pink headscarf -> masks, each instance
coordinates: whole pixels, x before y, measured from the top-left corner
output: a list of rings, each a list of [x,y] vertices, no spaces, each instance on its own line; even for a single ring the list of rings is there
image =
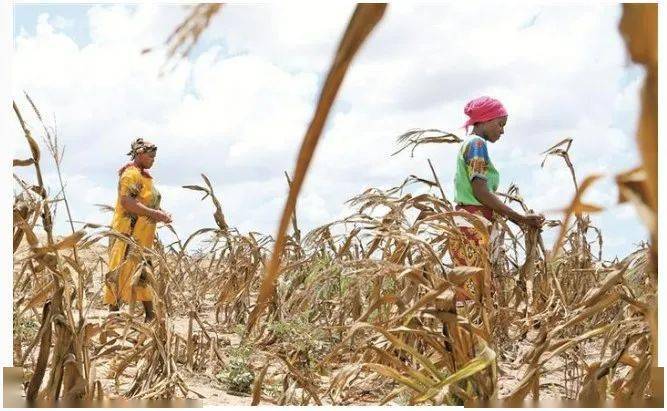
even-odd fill
[[[507,112],[505,108],[499,100],[487,96],[483,96],[472,100],[467,103],[464,109],[464,112],[469,118],[463,126],[466,130],[466,134],[468,134],[468,127],[475,124],[475,123],[487,121],[500,117],[507,116]]]

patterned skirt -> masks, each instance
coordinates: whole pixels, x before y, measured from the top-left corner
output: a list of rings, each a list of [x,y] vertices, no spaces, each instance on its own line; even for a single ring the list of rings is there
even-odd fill
[[[450,239],[448,244],[449,250],[453,263],[457,266],[462,266],[483,267],[483,262],[476,248],[483,247],[488,247],[488,245],[479,231],[473,227],[467,226],[458,226],[464,237],[462,241],[458,239]],[[458,211],[464,211],[486,218],[489,222],[493,222],[494,214],[490,208],[484,206],[470,205],[457,205],[455,209]],[[475,280],[471,278],[464,283],[463,287],[473,298],[477,299],[477,291],[479,288]],[[457,301],[469,300],[469,298],[460,292],[457,296]]]

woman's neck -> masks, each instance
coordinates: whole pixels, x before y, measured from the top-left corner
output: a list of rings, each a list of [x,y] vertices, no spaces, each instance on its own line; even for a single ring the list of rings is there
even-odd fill
[[[134,160],[132,163],[133,165],[142,170],[144,169],[140,164],[138,161]]]
[[[474,127],[472,131],[472,134],[476,135],[486,140],[486,137],[483,132],[475,127]]]

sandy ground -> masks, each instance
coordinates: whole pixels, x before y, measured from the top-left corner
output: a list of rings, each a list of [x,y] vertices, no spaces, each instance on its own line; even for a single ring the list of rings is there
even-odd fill
[[[250,396],[234,395],[226,392],[225,388],[215,375],[219,370],[218,366],[210,367],[205,371],[192,372],[184,365],[179,365],[179,371],[187,386],[204,396],[203,402],[204,406],[227,405],[250,405],[251,400]],[[499,358],[499,397],[506,396],[520,381],[527,366],[521,363],[522,358],[531,348],[531,341],[536,335],[531,331],[525,340],[518,342],[505,358]],[[94,361],[94,375],[102,384],[105,394],[112,398],[120,397],[128,388],[137,369],[131,367],[126,370],[118,386],[109,375],[109,361]],[[85,297],[84,308],[88,306],[89,300],[94,302],[87,315],[87,322],[100,323],[109,315],[107,309],[101,306],[101,293],[97,294],[101,287],[102,273],[96,271]],[[237,345],[240,340],[239,335],[216,322],[211,308],[202,310],[200,317],[206,325],[209,332],[218,336],[223,345]],[[565,378],[563,370],[541,377],[541,398],[561,398],[565,392]],[[91,248],[79,252],[78,257],[88,262],[95,261],[106,255],[106,247],[99,244]],[[188,318],[183,315],[170,318],[170,325],[175,333],[187,338],[188,326]],[[16,279],[21,266],[21,256],[27,255],[27,250],[24,244],[15,256],[14,273]],[[585,345],[583,349],[586,358],[594,358],[599,352],[594,345]],[[563,360],[558,356],[547,364],[546,369],[555,369],[563,365]],[[143,316],[143,309],[138,305],[134,313],[139,317]],[[262,364],[254,364],[258,369]],[[78,318],[76,310],[73,317]],[[123,310],[127,311],[129,307],[125,306]],[[263,401],[266,405],[271,404]]]
[[[250,396],[244,396],[227,393],[223,385],[215,376],[215,371],[211,370],[193,372],[181,363],[179,371],[188,386],[205,397],[202,401],[205,406],[228,405],[250,405],[251,400]],[[522,356],[530,350],[531,344],[527,341],[517,342],[517,354],[512,358],[501,359],[499,363],[500,373],[498,385],[500,398],[506,396],[520,381],[528,365],[520,363]],[[137,369],[131,367],[127,369],[124,376],[120,379],[121,383],[117,387],[113,378],[109,378],[109,367],[107,361],[96,361],[94,365],[96,378],[100,380],[106,395],[112,398],[122,397],[122,392],[128,389]],[[564,373],[560,371],[555,373],[550,373],[540,379],[542,398],[560,398],[565,393],[564,380]],[[173,331],[183,336],[187,336],[188,321],[187,317],[177,317],[172,319]],[[88,321],[93,323],[100,322],[109,314],[106,309],[97,308],[89,310]],[[237,345],[241,339],[236,333],[222,332],[224,330],[217,330],[220,339],[227,339],[231,345]],[[563,365],[562,359],[556,357],[547,364],[547,369],[555,369]],[[590,356],[596,355],[592,347],[588,347],[591,352]],[[142,316],[141,311],[137,310],[137,317]],[[207,320],[208,315],[203,315],[203,320]],[[536,335],[529,334],[527,340]],[[265,400],[261,404],[270,405]],[[189,398],[197,398],[194,394]],[[79,314],[75,312],[75,319]],[[253,364],[259,367],[262,364]]]

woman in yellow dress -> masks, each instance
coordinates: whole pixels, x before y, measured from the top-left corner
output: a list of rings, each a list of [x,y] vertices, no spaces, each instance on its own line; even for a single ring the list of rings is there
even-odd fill
[[[135,242],[144,247],[153,247],[157,222],[170,223],[172,219],[171,215],[160,208],[160,196],[148,171],[154,163],[157,146],[138,137],[132,144],[128,155],[133,159],[119,170],[118,196],[111,226],[113,230],[132,238]],[[110,247],[109,270],[117,269],[117,284],[105,285],[104,304],[109,306],[110,311],[117,311],[119,307],[119,300],[130,303],[136,301],[141,301],[144,307],[146,323],[154,318],[152,291],[145,282],[144,274],[133,286],[133,275],[146,264],[150,264],[150,260],[144,262],[138,253],[130,253],[130,246],[123,240],[112,240]]]

